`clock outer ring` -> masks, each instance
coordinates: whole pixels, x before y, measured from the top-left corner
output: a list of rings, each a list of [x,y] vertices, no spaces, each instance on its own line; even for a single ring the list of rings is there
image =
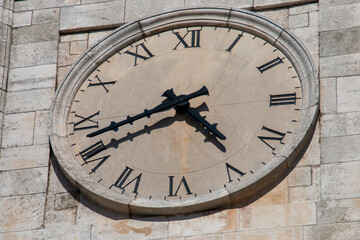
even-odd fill
[[[116,211],[139,215],[168,215],[201,211],[218,208],[230,207],[244,201],[281,177],[290,168],[291,164],[300,158],[302,153],[309,143],[313,134],[316,123],[319,107],[319,90],[318,73],[311,56],[297,38],[286,29],[266,18],[253,12],[245,10],[224,8],[187,8],[163,13],[121,26],[101,40],[81,56],[68,72],[56,93],[51,108],[51,127],[50,142],[55,157],[62,171],[69,181],[88,197],[99,204]],[[112,191],[97,182],[85,172],[73,157],[68,138],[66,125],[72,101],[81,85],[86,80],[87,76],[109,57],[121,49],[141,39],[170,29],[196,25],[225,27],[243,30],[258,36],[269,42],[282,51],[291,62],[298,73],[302,89],[302,109],[297,133],[293,138],[292,142],[288,144],[283,148],[281,156],[276,156],[264,168],[260,170],[247,182],[239,182],[234,186],[219,190],[203,196],[190,199],[168,201],[164,200],[133,199]]]

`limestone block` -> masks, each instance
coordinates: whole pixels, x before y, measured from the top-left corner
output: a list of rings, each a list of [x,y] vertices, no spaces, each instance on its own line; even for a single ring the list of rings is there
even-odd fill
[[[51,195],[54,195],[58,193],[74,192],[78,191],[77,190],[66,178],[61,171],[59,167],[55,161],[57,161],[51,157],[50,162],[49,175],[48,188],[47,193]]]
[[[324,78],[320,79],[320,90],[321,88],[320,95],[320,109],[321,113],[325,114],[332,113],[336,113],[337,109],[337,97],[336,93],[337,89],[336,82],[336,78]]]
[[[49,9],[37,10],[33,11],[32,22],[32,24],[42,24],[53,23],[57,23],[59,20],[60,13],[60,9],[58,8],[54,8],[56,9]]]
[[[292,28],[298,28],[305,27],[309,26],[309,14],[307,13],[302,13],[304,14],[294,15],[289,16],[289,27]]]
[[[67,6],[76,5],[80,4],[81,0],[49,0],[43,1],[45,0],[33,0],[29,1],[16,1],[14,5],[14,8],[15,12],[21,11],[32,10],[50,8],[60,7]]]
[[[321,166],[321,198],[325,200],[328,199],[338,199],[353,198],[360,197],[360,181],[359,183],[360,175],[360,160],[355,162],[350,162],[329,164],[325,164]]]
[[[305,202],[303,203],[296,203],[279,205],[275,205],[252,207],[247,207],[240,210],[240,229],[247,230],[270,228],[284,227],[295,226],[307,225],[311,225],[316,223],[316,204],[311,202]]]
[[[320,31],[325,31],[341,29],[349,28],[358,27],[360,26],[360,3],[354,3],[352,4],[348,4],[331,6],[327,7],[321,7],[320,16]]]
[[[303,4],[295,6],[289,8],[289,14],[291,15],[295,15],[305,13],[312,12],[320,10],[319,9],[318,3],[311,3],[307,4]]]
[[[323,201],[318,203],[318,223],[330,223],[345,222],[349,222],[360,221],[360,198],[353,199],[335,200],[327,201]]]
[[[350,112],[352,113],[334,114],[323,115],[321,119],[321,136],[322,138],[329,137],[352,135],[360,134],[360,128],[358,127],[360,123],[360,113],[356,112]]]
[[[32,230],[28,231],[12,232],[0,234],[0,240],[24,240],[22,239],[31,240],[90,240],[91,232],[91,226],[81,226],[79,227],[67,227],[63,228],[59,227],[58,228],[42,229]]]
[[[312,180],[311,167],[298,167],[294,169],[293,169],[289,175],[288,182],[289,186],[291,187],[308,186],[312,184]]]
[[[45,193],[40,194],[29,195],[9,197],[0,198],[0,209],[2,209],[0,212],[0,232],[4,232],[37,229],[41,227],[43,223],[44,210],[45,200]],[[14,238],[1,238],[4,239],[16,239]]]
[[[89,36],[92,33],[88,34],[90,33],[75,33],[73,34],[68,34],[60,36],[60,42],[67,42],[76,41],[87,40]]]
[[[2,139],[2,148],[17,147],[31,145],[33,141],[34,122],[35,116],[35,112],[29,112],[27,113],[13,114],[5,115],[4,118],[3,130]]]
[[[169,217],[169,236],[172,237],[187,236],[205,234],[218,233],[232,231],[239,231],[239,213],[238,209],[230,209],[217,212],[209,212],[196,214],[192,214],[188,216],[181,215],[177,216]]]
[[[355,53],[351,54],[341,55],[337,56],[323,57],[320,60],[320,71],[321,77],[331,77],[360,75],[360,53]]]
[[[82,4],[99,3],[102,2],[107,2],[110,0],[82,0],[81,3]]]
[[[50,115],[49,111],[40,111],[36,112],[35,124],[34,135],[34,144],[45,144],[49,142],[50,128]]]
[[[33,43],[51,41],[58,41],[59,33],[59,27],[57,23],[50,23],[52,24],[47,24],[35,25],[17,28],[13,30],[13,44],[20,44]]]
[[[9,60],[10,52],[10,43],[6,41],[0,41],[0,50],[1,48],[0,55],[0,66],[8,67],[9,65],[8,58]]]
[[[276,11],[272,10],[267,10],[259,11],[260,14],[265,16],[266,17],[267,17],[279,24],[281,24],[284,28],[288,28],[289,24],[289,13],[288,9],[277,9]]]
[[[298,240],[302,239],[302,231],[301,227],[293,227],[289,228],[279,228],[268,230],[247,231],[239,232],[227,233],[223,234],[223,236],[222,240],[241,240],[245,239],[258,240]]]
[[[300,167],[301,166],[315,166],[320,164],[320,121],[318,121],[313,136],[309,145],[305,153],[302,157],[300,161],[298,162],[296,166]]]
[[[70,54],[82,54],[86,51],[87,47],[87,41],[74,41],[70,43]]]
[[[63,193],[58,193],[60,194],[55,194],[54,201],[54,209],[57,210],[63,210],[71,208],[76,208],[78,204],[77,198],[77,194]]]
[[[56,64],[51,64],[49,65],[43,65],[30,67],[20,68],[14,68],[9,70],[8,85],[8,92],[22,91],[38,89],[47,88],[55,88],[56,68]]]
[[[42,167],[38,168],[34,168],[17,170],[6,171],[0,172],[0,182],[2,183],[2,187],[0,189],[0,196],[4,197],[5,196],[22,195],[40,193],[46,192],[47,185],[48,169],[47,167]]]
[[[76,207],[65,208],[68,206],[74,206],[73,201],[67,197],[68,195],[72,196],[68,193],[60,194],[60,198],[55,195],[47,195],[46,203],[45,222],[45,228],[50,229],[69,228],[75,226],[76,222]],[[62,199],[65,202],[61,202]],[[67,204],[70,203],[72,204]]]
[[[16,92],[11,92],[7,94],[6,113],[15,113],[31,111],[45,110],[49,110],[52,100],[54,93],[54,89],[50,88],[45,89],[33,90],[26,91]]]
[[[272,8],[283,7],[303,3],[316,2],[313,0],[254,0],[254,8],[257,9]]]
[[[0,7],[0,23],[7,24],[5,25],[10,25],[10,26],[12,25],[13,17],[13,11],[10,10],[2,7]]]
[[[312,167],[312,185],[303,187],[293,187],[289,188],[289,201],[290,203],[303,202],[307,202],[311,201],[312,202],[316,202],[320,200],[320,167]]]
[[[335,137],[325,138],[322,139],[321,152],[321,163],[337,163],[351,161],[355,161],[360,160],[360,147],[359,149],[360,141],[360,135],[354,135],[350,136]]]
[[[241,8],[248,9],[252,8],[253,4],[253,0],[209,0],[198,0],[196,1],[185,1],[185,7],[203,7],[207,6],[218,7],[226,7],[230,6],[236,8]]]
[[[108,31],[101,31],[93,32],[89,33],[88,44],[89,47],[93,46],[96,43],[101,39],[111,32],[111,30],[106,30]]]
[[[29,43],[25,44],[13,45],[11,50],[10,67],[12,68],[32,66],[41,65],[52,64],[56,64],[57,60],[57,55],[58,41],[52,41],[48,42]]]
[[[184,1],[180,0],[127,0],[126,3],[125,22],[130,22],[159,13],[172,10],[177,9],[184,7]]]
[[[353,76],[351,77],[346,77],[338,78],[337,81],[337,109],[339,113],[344,112],[359,111],[360,109],[360,97],[359,93],[360,89],[360,76]],[[356,45],[358,44],[353,44]]]
[[[58,66],[62,67],[67,66],[71,66],[77,59],[80,55],[70,55],[70,43],[68,42],[64,42],[59,44],[58,62]]]
[[[59,67],[58,70],[56,85],[57,87],[60,86],[61,83],[64,78],[71,67],[72,66],[68,66],[64,67]]]
[[[358,240],[360,235],[360,224],[359,222],[356,222],[352,223],[344,223],[332,224],[320,225],[310,226],[304,227],[304,240],[338,240],[342,239],[351,240]]]
[[[31,25],[32,17],[32,11],[26,11],[24,12],[20,12],[14,13],[13,20],[13,27],[21,27]]]
[[[204,240],[202,239],[211,240],[222,240],[222,236],[219,234],[214,234],[212,235],[204,235],[189,237],[186,238],[186,240]]]
[[[320,1],[320,5],[321,7],[330,6],[341,5],[345,4],[354,3],[360,2],[359,0],[329,0],[325,1]]]
[[[62,8],[60,16],[60,31],[66,32],[78,30],[82,30],[92,28],[118,26],[124,23],[124,1],[113,1],[115,2],[110,2],[93,4],[76,6],[66,7]]]
[[[1,149],[0,156],[0,171],[12,170],[17,169],[33,168],[40,167],[47,167],[48,165],[50,149],[48,143],[43,145],[36,145],[23,147],[9,148]]]

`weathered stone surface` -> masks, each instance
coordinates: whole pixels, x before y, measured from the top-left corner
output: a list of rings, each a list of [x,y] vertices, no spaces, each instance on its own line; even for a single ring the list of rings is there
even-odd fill
[[[48,163],[50,149],[48,143],[43,145],[37,145],[22,147],[1,149],[0,156],[0,171],[5,171],[10,170],[30,168],[41,167],[47,167]]]
[[[351,161],[355,161],[360,160],[360,147],[359,149],[360,141],[360,135],[354,135],[350,136],[335,137],[325,138],[322,139],[321,152],[321,163],[336,163]]]
[[[32,22],[32,24],[42,24],[51,23],[55,23],[59,22],[60,10],[59,8],[54,8],[56,9],[49,9],[37,10],[33,11]]]
[[[184,7],[184,1],[180,0],[127,0],[126,5],[125,22],[129,22],[144,18],[150,16],[154,14],[181,8]]]
[[[185,7],[201,7],[208,6],[219,7],[223,7],[230,6],[236,8],[251,8],[253,5],[253,0],[227,0],[198,0],[196,1],[185,1]]]
[[[323,224],[324,223],[330,223],[347,222],[360,221],[360,198],[356,198],[352,199],[337,200],[327,201],[323,201],[318,203],[318,222]]]
[[[77,194],[73,195],[69,193],[58,193],[60,194],[56,194],[54,198],[54,209],[57,210],[62,210],[72,208],[76,208],[78,204],[78,202],[76,198],[77,196]]]
[[[360,73],[360,53],[353,53],[355,54],[350,54],[337,56],[323,57],[320,60],[320,71],[321,77],[329,77],[348,76],[359,75]],[[343,64],[338,64],[341,62]]]
[[[360,89],[360,76],[353,76],[351,77],[347,77],[337,78],[337,111],[341,113],[342,112],[360,111],[360,97],[359,93]],[[360,33],[359,36],[360,38]],[[358,44],[353,44],[356,45]]]
[[[255,9],[272,8],[280,7],[289,6],[297,4],[304,3],[314,2],[314,0],[254,0],[254,7]]]
[[[310,12],[317,11],[319,10],[318,3],[314,2],[316,3],[303,4],[294,6],[289,8],[289,14],[291,15],[295,15]]]
[[[60,42],[67,42],[76,41],[87,40],[89,36],[92,33],[72,33],[74,34],[69,34],[61,35],[60,38]]]
[[[41,167],[39,168],[35,168],[16,170],[6,171],[0,172],[0,182],[2,183],[2,187],[0,189],[0,196],[4,197],[5,196],[22,195],[46,192],[47,185],[47,181],[48,173],[47,174],[48,167]]]
[[[48,111],[38,111],[40,112],[36,112],[35,124],[34,135],[34,144],[45,144],[49,142],[50,128],[50,112]]]
[[[21,44],[32,43],[50,41],[58,41],[59,33],[59,27],[57,23],[50,23],[52,24],[47,24],[35,25],[18,28],[13,30],[13,44]]]
[[[34,125],[35,113],[33,112],[26,113],[14,114],[5,115],[4,120],[3,128],[2,143],[2,148],[17,147],[31,145],[33,141],[33,135]]]
[[[40,194],[20,196],[0,198],[0,209],[2,209],[0,212],[0,232],[4,232],[37,229],[41,227],[43,223],[44,210],[45,198],[45,193]],[[5,239],[16,239],[14,238],[2,238]]]
[[[290,203],[303,202],[311,201],[312,202],[316,202],[320,200],[320,167],[312,167],[312,185],[303,187],[293,187],[289,188],[289,201]]]
[[[320,121],[318,121],[313,136],[309,145],[305,153],[302,158],[297,164],[298,167],[303,166],[315,166],[320,164]]]
[[[214,234],[210,235],[204,235],[189,237],[186,238],[186,240],[201,240],[205,239],[210,240],[221,240],[223,239],[221,235],[219,234]]]
[[[69,193],[65,193],[63,194],[59,194],[59,196],[53,195],[47,195],[46,203],[45,222],[45,228],[48,229],[70,228],[76,225],[76,221],[77,201],[73,199]]]
[[[42,229],[26,231],[16,232],[12,232],[0,234],[0,240],[10,240],[8,239],[16,240],[20,239],[33,240],[89,240],[91,235],[91,226],[79,226],[77,227],[54,228],[46,229]]]
[[[241,240],[245,239],[258,240],[298,240],[302,239],[302,229],[299,227],[293,227],[291,228],[278,228],[269,230],[247,231],[240,232],[228,233],[223,234],[222,240]]]
[[[74,192],[78,191],[77,190],[66,178],[61,171],[59,167],[55,161],[57,161],[55,159],[51,159],[50,163],[49,174],[48,190],[47,191],[48,194],[54,195],[58,193]]]
[[[82,54],[86,51],[87,47],[87,41],[74,41],[70,43],[70,54]]]
[[[336,113],[337,109],[337,97],[336,93],[337,89],[336,82],[336,78],[323,78],[321,79],[320,80],[320,89],[321,87],[320,96],[320,110],[323,114],[332,113]]]
[[[50,107],[54,93],[54,89],[50,88],[45,89],[33,90],[26,91],[16,92],[11,92],[7,94],[6,113],[15,113],[31,111],[42,110],[48,110]]]
[[[293,187],[304,186],[308,186],[312,184],[312,180],[311,167],[298,167],[294,169],[293,169],[289,175],[288,182],[289,186]]]
[[[47,1],[39,0],[32,0],[30,1],[16,1],[14,5],[14,8],[15,12],[21,11],[32,10],[50,8],[67,6],[76,5],[80,4],[81,0],[45,0]]]
[[[260,14],[265,16],[266,17],[267,17],[286,28],[290,27],[289,26],[289,12],[287,8],[275,11],[271,10],[267,10],[259,11]]]
[[[358,27],[360,26],[360,3],[356,3],[352,4],[348,4],[325,7],[322,7],[320,13],[320,31],[325,31],[341,29],[349,28]]]
[[[62,81],[66,75],[69,70],[70,70],[71,66],[67,66],[65,67],[59,67],[58,70],[56,85],[57,87],[61,85]]]
[[[11,25],[13,20],[13,12],[9,9],[4,8],[0,7],[0,22],[3,23],[7,25]]]
[[[19,91],[23,91],[36,89],[47,88],[55,88],[56,68],[56,64],[52,64],[50,65],[43,65],[30,67],[9,69],[8,91],[10,92]]]
[[[99,27],[110,26],[118,26],[124,22],[124,1],[113,1],[115,2],[110,2],[94,4],[68,7],[64,7],[61,11],[60,18],[60,31],[67,32],[72,31]]]
[[[12,68],[32,66],[38,65],[55,64],[57,60],[57,55],[58,41],[53,41],[51,42],[45,42],[31,43],[25,44],[13,45],[11,50],[10,67]]]
[[[32,15],[32,11],[27,11],[25,12],[20,12],[14,13],[13,20],[13,27],[21,27],[31,25]]]
[[[352,223],[344,223],[332,224],[322,225],[310,226],[304,227],[304,240],[338,240],[342,239],[351,240],[358,240],[360,235],[360,223],[356,222]]]
[[[355,162],[350,162],[330,164],[325,164],[321,166],[321,199],[336,199],[353,198],[360,197],[360,161]]]
[[[358,127],[360,123],[360,113],[356,112],[350,112],[352,113],[334,114],[323,115],[321,119],[321,136],[322,138],[329,137],[335,137],[340,136],[360,134],[360,128]]]
[[[302,13],[304,14],[294,15],[289,16],[289,27],[292,28],[298,28],[305,27],[309,26],[309,14],[307,13]]]
[[[62,67],[71,65],[77,60],[80,55],[70,55],[70,43],[68,42],[63,42],[59,44],[58,62],[58,66]]]
[[[217,212],[204,213],[200,214],[192,214],[186,217],[181,215],[172,217],[169,218],[169,237],[187,236],[205,234],[226,232],[231,231],[235,231],[239,230],[239,211],[236,209],[230,209]]]
[[[110,30],[106,30],[108,31],[98,31],[89,33],[88,42],[88,46],[90,47],[92,46],[102,38],[104,37],[112,31]]]
[[[277,205],[262,206],[251,208],[253,207],[247,207],[240,210],[240,229],[246,230],[257,229],[284,227],[292,226],[311,225],[316,223],[316,207],[315,203],[307,202],[303,202],[305,203],[300,203]]]

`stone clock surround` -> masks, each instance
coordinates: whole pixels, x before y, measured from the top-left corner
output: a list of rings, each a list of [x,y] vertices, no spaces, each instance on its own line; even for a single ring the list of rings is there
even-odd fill
[[[0,207],[7,210],[0,212],[0,239],[24,238],[29,239],[57,239],[62,237],[68,239],[121,238],[135,239],[202,239],[233,239],[249,237],[285,239],[358,239],[360,226],[358,212],[359,192],[357,177],[359,132],[356,124],[359,118],[356,93],[357,89],[356,80],[360,74],[356,66],[359,62],[359,50],[354,41],[358,35],[359,21],[355,21],[359,7],[355,1],[320,1],[314,4],[290,5],[301,1],[258,1],[254,2],[280,6],[281,2],[288,7],[262,11],[261,13],[290,28],[309,48],[317,63],[320,58],[321,92],[321,129],[318,127],[312,142],[303,158],[288,176],[264,196],[245,208],[237,208],[216,212],[208,212],[186,216],[165,217],[140,219],[135,217],[119,216],[98,207],[76,192],[65,180],[59,181],[57,166],[49,165],[48,124],[48,110],[53,97],[57,70],[59,75],[63,74],[78,56],[103,33],[96,31],[59,36],[59,21],[60,11],[63,20],[81,10],[89,29],[102,22],[95,17],[86,19],[93,11],[107,5],[125,6],[124,2],[116,3],[87,0],[57,1],[28,1],[15,1],[15,8],[7,1],[1,1],[0,8],[10,20],[1,19],[1,30],[16,27],[11,34],[7,31],[7,38],[1,37],[1,43],[6,45],[10,53],[10,36],[12,36],[10,66],[8,57],[1,56],[1,68],[10,73],[3,75],[8,82],[2,85],[2,92],[6,94],[6,106],[3,111],[4,115],[0,163],[1,169],[0,178],[3,183],[6,178],[8,187],[1,190]],[[173,8],[199,4],[199,1],[169,1],[149,8],[137,1],[128,1],[120,16],[121,22],[132,17],[137,19],[150,14],[153,9],[159,12]],[[252,7],[253,1],[233,1],[237,8],[242,4]],[[48,34],[30,34],[36,29]],[[28,103],[24,99],[29,98],[36,100]],[[28,32],[27,39],[20,38]],[[20,121],[27,124],[16,125]],[[201,0],[201,5],[207,4]],[[76,27],[78,23],[71,22]]]

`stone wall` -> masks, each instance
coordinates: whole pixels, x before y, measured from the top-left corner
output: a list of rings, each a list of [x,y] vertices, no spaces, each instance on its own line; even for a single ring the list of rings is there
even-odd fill
[[[360,140],[360,98],[358,92],[360,88],[360,45],[356,44],[360,38],[360,3],[356,0],[198,0],[32,0],[17,1],[0,0],[1,53],[0,58],[0,119],[3,119],[0,158],[0,239],[77,239],[84,240],[107,239],[160,239],[195,240],[199,239],[218,240],[238,239],[319,240],[360,239],[360,151],[358,147]],[[141,217],[118,214],[98,206],[85,197],[65,179],[51,155],[48,137],[49,131],[49,109],[56,88],[70,67],[84,51],[114,28],[128,22],[160,12],[180,8],[198,6],[223,6],[255,10],[287,27],[299,37],[309,50],[320,70],[321,98],[321,117],[310,146],[301,160],[287,176],[261,196],[256,196],[251,204],[224,210],[168,217]]]

